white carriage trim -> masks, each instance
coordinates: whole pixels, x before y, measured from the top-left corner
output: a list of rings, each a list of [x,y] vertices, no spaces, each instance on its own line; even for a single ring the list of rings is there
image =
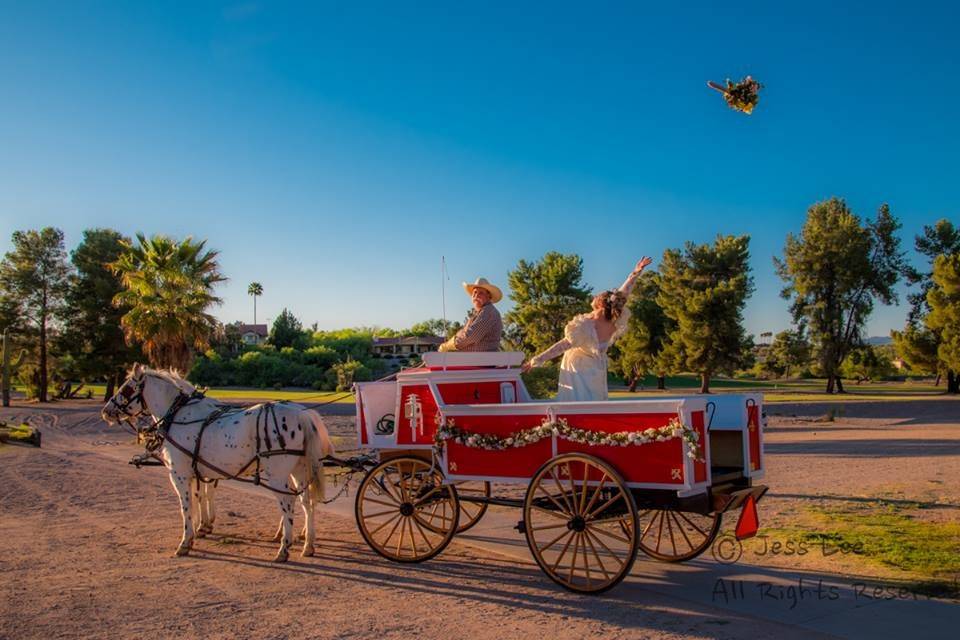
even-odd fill
[[[522,364],[525,356],[522,352],[430,352],[423,355],[423,363],[429,367],[454,367],[477,366],[518,367]]]

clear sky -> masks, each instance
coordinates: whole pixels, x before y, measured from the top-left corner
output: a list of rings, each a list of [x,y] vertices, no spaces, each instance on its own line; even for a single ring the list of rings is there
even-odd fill
[[[884,201],[901,220],[906,247],[922,226],[944,217],[960,223],[960,52],[957,4],[916,2],[672,3],[404,3],[0,2],[0,250],[7,250],[13,229],[58,225],[72,247],[89,226],[204,238],[222,253],[222,320],[253,319],[247,284],[255,279],[265,286],[258,317],[273,319],[285,305],[306,323],[328,328],[356,325],[406,326],[441,313],[440,256],[448,262],[447,307],[450,319],[462,318],[469,304],[458,283],[482,275],[506,287],[506,274],[520,258],[535,259],[550,249],[581,254],[587,283],[597,289],[617,286],[640,256],[725,234],[750,234],[756,291],[745,313],[748,331],[782,330],[790,324],[771,261],[789,231],[800,231],[808,205],[836,194],[863,216],[872,216]],[[752,117],[732,112],[704,82],[751,73],[767,86]],[[905,320],[904,307],[878,309],[869,323],[870,335],[885,335]]]

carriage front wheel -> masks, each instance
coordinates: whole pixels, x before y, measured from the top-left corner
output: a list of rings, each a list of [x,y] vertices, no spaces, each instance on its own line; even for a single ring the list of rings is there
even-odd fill
[[[536,562],[550,578],[565,588],[578,592],[597,593],[605,591],[620,583],[633,567],[638,547],[637,511],[633,496],[616,470],[604,461],[586,454],[570,453],[552,458],[539,469],[528,487],[524,503],[524,527],[528,545]]]
[[[459,503],[454,486],[444,484],[442,475],[427,461],[414,457],[399,457],[382,462],[368,472],[362,481],[356,496],[355,513],[360,533],[371,548],[385,558],[399,562],[420,562],[434,557],[446,547],[457,531],[459,516]]]

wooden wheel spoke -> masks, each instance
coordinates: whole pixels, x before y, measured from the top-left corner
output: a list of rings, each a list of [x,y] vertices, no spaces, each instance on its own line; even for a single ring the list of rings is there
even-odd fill
[[[644,539],[652,527],[653,525],[662,514],[661,510],[654,513],[654,514],[650,521],[644,528],[642,533],[640,537],[641,541]]]
[[[567,508],[562,505],[555,499],[553,495],[546,491],[541,482],[537,482],[537,489],[543,493],[560,511],[562,513],[571,513]]]
[[[554,469],[551,469],[550,472],[551,477],[560,493],[560,496],[566,506],[565,510],[569,513],[574,514],[575,510],[571,504],[566,493],[555,473]]]
[[[605,549],[615,561],[619,564],[621,569],[625,563],[625,560],[620,560],[620,555],[616,552],[610,549],[602,540],[591,532],[588,527],[585,531],[590,539],[591,539],[597,543]]]
[[[616,501],[625,497],[623,491],[618,489],[617,495],[613,497],[608,500],[604,504],[597,508],[592,511],[585,516],[588,520],[594,517],[596,514],[601,513],[609,506],[616,502]]]
[[[571,530],[571,536],[567,541],[563,549],[552,566],[551,571],[554,573],[556,573],[557,568],[562,560],[565,556],[568,549],[575,536]]]
[[[378,504],[384,506],[391,507],[396,510],[399,506],[399,503],[394,503],[383,501],[374,498],[366,497],[366,495],[363,499],[364,503],[368,502]]]
[[[699,534],[705,538],[709,537],[707,533],[702,530],[693,522],[682,512],[677,512],[679,516],[683,518],[687,523],[695,529],[696,529]]]
[[[679,529],[685,540],[690,550],[694,550],[696,548],[691,542],[686,532],[679,521],[679,519],[674,512],[671,515],[675,520],[677,524],[677,528]]]
[[[406,526],[408,523],[409,518],[405,517],[401,520],[400,535],[396,548],[396,554],[399,558],[400,552],[403,542],[405,538]]]
[[[531,509],[535,509],[536,510],[560,519],[564,520],[565,523],[569,521],[570,516],[561,512],[551,510],[535,505],[531,505]]]
[[[611,577],[597,552],[588,532],[584,537],[585,542],[589,545],[592,553],[605,577],[609,580]]]
[[[375,483],[383,489],[385,494],[398,505],[403,503],[403,501],[400,496],[394,493],[395,485],[392,489],[391,486],[393,484],[392,477],[387,471],[384,471],[381,478]]]
[[[414,517],[413,521],[421,535],[429,551],[433,546],[430,542],[423,527],[418,520]]]
[[[627,544],[631,544],[631,540],[600,528],[596,528],[592,526],[592,523],[588,523],[586,529],[596,534],[602,534],[610,538],[623,542]]]
[[[605,471],[589,502],[583,511],[583,513],[589,513],[591,509],[602,492],[603,487],[608,477]]]
[[[580,512],[576,510],[577,508],[577,493],[574,478],[574,472],[569,463],[566,466],[568,479],[570,488],[570,501],[575,513],[579,514]]]
[[[668,533],[670,537],[671,546],[672,546],[674,556],[677,556],[677,551],[676,546],[671,519],[668,517],[666,517],[667,523]],[[671,512],[667,512],[668,516]]]
[[[587,585],[589,589],[591,582],[591,574],[590,570],[589,559],[587,555],[587,548],[586,537],[582,532],[580,535],[580,543],[582,547],[582,556]]]
[[[576,532],[574,537],[575,541],[573,547],[573,554],[568,575],[568,579],[572,584],[574,577],[577,565],[577,560],[580,547],[580,540],[582,533],[580,532]]]
[[[565,523],[561,523],[549,525],[536,526],[530,527],[530,531],[535,531],[550,530],[569,526]]]
[[[398,511],[395,516],[382,523],[374,530],[370,532],[371,538],[380,531],[396,519],[401,517],[401,515]]]
[[[594,525],[602,525],[607,524],[618,523],[622,524],[629,521],[629,514],[624,514],[624,515],[608,518],[596,520],[589,520],[587,524]]]
[[[585,513],[586,498],[588,487],[588,481],[590,466],[585,464],[584,465],[584,471],[582,483],[580,502],[578,513],[582,514]]]
[[[400,516],[396,523],[384,539],[381,546],[385,547],[386,545],[393,536],[396,531],[397,527],[400,525],[403,520],[403,516]]]
[[[413,503],[413,507],[417,507],[424,503],[428,497],[429,497],[440,490],[441,487],[435,486],[427,493],[422,496]]]
[[[541,554],[553,546],[567,535],[572,533],[572,531],[568,530],[563,532],[558,536],[545,545],[536,549]]]
[[[363,513],[363,518],[373,518],[388,514],[394,514],[398,513],[398,509],[392,509],[388,510],[380,511],[372,513]]]
[[[665,518],[664,512],[661,510],[661,516],[660,520],[659,531],[656,544],[656,552],[660,552],[660,545],[662,541],[663,535],[663,526]]]

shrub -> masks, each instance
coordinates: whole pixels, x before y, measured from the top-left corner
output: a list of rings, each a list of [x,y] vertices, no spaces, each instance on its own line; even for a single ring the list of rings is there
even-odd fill
[[[527,389],[531,396],[536,399],[540,399],[551,398],[556,394],[557,390],[559,375],[559,368],[554,364],[550,364],[545,366],[532,369],[526,373],[522,374],[522,378]]]

